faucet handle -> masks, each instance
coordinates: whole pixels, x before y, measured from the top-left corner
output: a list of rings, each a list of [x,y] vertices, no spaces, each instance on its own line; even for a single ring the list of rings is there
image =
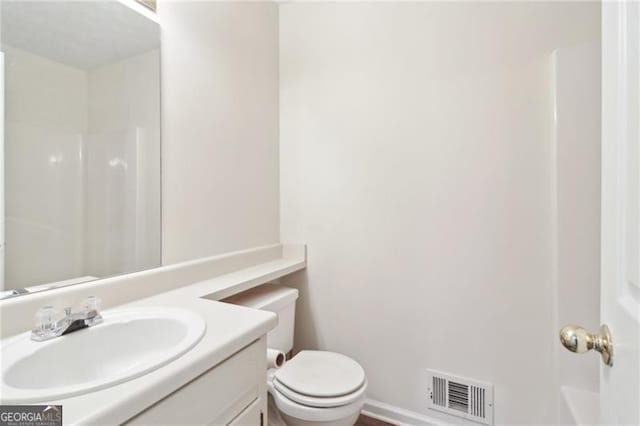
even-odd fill
[[[40,308],[35,315],[35,326],[32,332],[32,338],[35,340],[44,340],[50,336],[56,334],[60,327],[60,311],[52,306],[48,305]]]
[[[98,297],[94,296],[89,296],[82,303],[84,310],[87,315],[86,321],[88,325],[93,325],[98,324],[102,321],[102,317],[100,314],[101,305],[101,301]]]
[[[82,315],[83,314],[94,312],[98,314],[100,307],[101,302],[100,299],[94,296],[89,296],[83,300],[75,306],[71,306],[64,308],[64,312],[69,319],[74,313]]]
[[[101,299],[95,296],[88,296],[83,302],[83,307],[87,310],[91,310],[96,311],[97,314],[100,311],[101,307]]]

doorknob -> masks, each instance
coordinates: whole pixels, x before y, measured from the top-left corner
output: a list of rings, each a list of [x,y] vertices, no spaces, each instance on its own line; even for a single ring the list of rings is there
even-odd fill
[[[601,326],[599,334],[594,334],[590,333],[581,327],[573,325],[563,327],[560,331],[560,339],[564,347],[570,351],[576,353],[584,353],[592,349],[598,351],[601,355],[603,363],[608,366],[613,366],[613,349],[610,331],[606,325]]]

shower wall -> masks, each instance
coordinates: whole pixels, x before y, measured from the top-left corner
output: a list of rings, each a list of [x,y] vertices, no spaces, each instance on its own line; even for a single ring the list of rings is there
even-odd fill
[[[599,329],[600,277],[600,163],[601,141],[600,44],[596,42],[558,49],[552,55],[554,75],[555,119],[554,134],[555,158],[556,248],[555,318],[553,332],[568,324],[578,324],[590,330]],[[576,356],[557,344],[555,348],[557,385],[560,389],[559,408],[560,422],[565,423],[578,421],[570,412],[586,414],[585,420],[597,418],[599,382],[599,363],[596,356]]]
[[[123,61],[89,70],[74,68],[3,44],[6,64],[5,98],[6,102],[5,136],[6,236],[5,289],[26,287],[81,277],[103,276],[157,266],[160,261],[160,216],[159,51],[155,50]]]
[[[86,164],[87,174],[85,194],[85,275],[105,276],[155,267],[160,264],[160,96],[159,49],[132,58],[88,71],[89,102]]]
[[[3,44],[2,49],[5,53],[5,177],[6,233],[5,284],[7,288],[17,288],[80,276],[83,269],[83,168],[82,153],[87,125],[87,76],[85,72]]]

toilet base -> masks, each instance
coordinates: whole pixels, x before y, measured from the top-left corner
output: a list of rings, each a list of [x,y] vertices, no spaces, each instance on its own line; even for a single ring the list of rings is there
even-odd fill
[[[347,418],[337,420],[329,421],[311,421],[294,418],[283,413],[280,414],[288,426],[353,426],[356,422],[360,414],[359,412]]]
[[[299,425],[304,426],[322,426],[326,425],[347,426],[353,426],[356,422],[359,416],[359,412],[350,417],[336,421],[316,422],[297,419],[285,415],[278,410],[272,395],[268,392],[268,419],[267,426],[295,426]]]

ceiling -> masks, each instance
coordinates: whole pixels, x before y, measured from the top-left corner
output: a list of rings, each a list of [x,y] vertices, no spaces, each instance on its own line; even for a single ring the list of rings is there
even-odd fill
[[[160,29],[158,24],[117,0],[79,1],[42,1],[13,0],[2,1],[0,10],[1,22],[0,42],[73,67],[87,70],[143,53],[159,47],[160,43]]]

